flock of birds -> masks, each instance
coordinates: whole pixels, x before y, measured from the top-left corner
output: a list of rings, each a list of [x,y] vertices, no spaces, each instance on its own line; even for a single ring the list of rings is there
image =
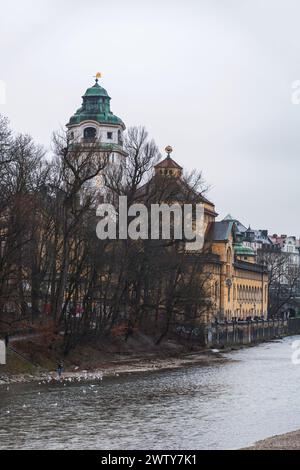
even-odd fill
[[[84,375],[79,375],[68,377],[61,377],[49,376],[43,380],[38,383],[39,386],[52,384],[57,383],[62,383],[63,387],[67,387],[67,384],[82,383],[89,381],[102,381],[104,377],[102,373],[98,373],[91,375],[86,374]],[[94,393],[94,394],[98,394],[98,390],[94,390],[96,386],[95,384],[88,385],[87,383],[87,388],[82,388],[82,395],[86,395],[88,390]],[[52,403],[50,406],[55,408],[58,407],[58,403]],[[23,404],[22,408],[25,409],[30,408],[30,406]],[[11,414],[11,410],[6,410],[7,415]],[[120,377],[118,373],[112,374],[116,377]],[[9,392],[11,387],[7,386],[6,391]],[[36,393],[40,396],[41,392]]]

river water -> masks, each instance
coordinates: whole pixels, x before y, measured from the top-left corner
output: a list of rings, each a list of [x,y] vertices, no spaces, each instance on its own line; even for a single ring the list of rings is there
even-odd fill
[[[172,371],[166,371],[120,377],[106,378],[93,384],[81,384],[64,386],[60,384],[46,385],[31,384],[0,387],[0,449],[186,449],[237,449],[273,435],[300,429],[300,365],[294,365],[291,360],[293,341],[300,340],[300,337],[290,337],[277,342],[268,343],[228,354],[229,363],[193,367]]]

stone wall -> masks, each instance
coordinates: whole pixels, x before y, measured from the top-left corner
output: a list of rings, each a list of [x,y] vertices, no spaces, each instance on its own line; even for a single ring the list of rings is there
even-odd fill
[[[282,337],[289,334],[289,329],[288,320],[265,320],[246,322],[232,322],[224,324],[214,324],[210,327],[206,328],[205,337],[205,344],[208,346],[224,347],[234,345],[244,345],[262,342]]]
[[[238,345],[248,345],[268,341],[288,335],[295,335],[300,334],[300,318],[288,319],[283,319],[250,321],[238,322],[216,323],[209,326],[199,326],[195,327],[181,326],[177,325],[176,332],[178,336],[187,340],[203,344],[203,346],[213,347],[217,348]]]

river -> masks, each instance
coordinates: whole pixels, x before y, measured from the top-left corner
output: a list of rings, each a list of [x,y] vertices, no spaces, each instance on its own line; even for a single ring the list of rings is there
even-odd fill
[[[0,387],[0,449],[177,449],[237,449],[273,435],[300,429],[300,365],[294,365],[291,360],[293,341],[300,340],[300,337],[291,337],[275,342],[262,344],[255,347],[241,350],[225,355],[230,359],[227,363],[193,367],[171,371],[165,371],[110,378],[91,384],[64,385],[60,384],[50,385],[26,384]]]

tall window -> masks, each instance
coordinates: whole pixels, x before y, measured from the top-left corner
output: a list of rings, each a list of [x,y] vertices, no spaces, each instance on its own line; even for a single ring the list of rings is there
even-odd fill
[[[226,272],[227,276],[229,277],[231,273],[231,254],[232,256],[231,248],[228,248],[227,253],[227,258],[226,263],[227,261]]]
[[[123,142],[121,130],[118,130],[118,142],[121,146],[123,143]]]
[[[219,290],[218,287],[218,282],[216,282],[215,285],[215,299],[219,298],[218,297]]]

